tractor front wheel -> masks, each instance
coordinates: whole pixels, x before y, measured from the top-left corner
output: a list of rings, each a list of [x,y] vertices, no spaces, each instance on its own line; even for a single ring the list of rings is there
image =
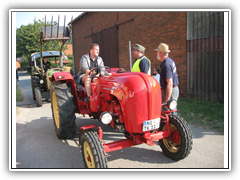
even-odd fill
[[[37,108],[38,107],[41,107],[42,105],[42,96],[40,87],[34,87],[34,92],[33,90],[34,94]]]
[[[104,151],[99,138],[96,132],[92,131],[83,131],[83,132],[80,139],[82,155],[84,160],[85,167],[88,168],[107,168],[107,160],[105,156],[104,155]]]
[[[71,88],[67,86],[66,82],[61,82],[53,81],[51,87],[50,93],[52,114],[53,116],[53,122],[55,127],[56,135],[57,135],[59,139],[66,139],[74,137],[76,125],[75,120],[76,120],[75,111],[75,107],[73,101],[73,96],[71,93]]]
[[[189,126],[185,120],[179,116],[177,115],[169,115],[169,123],[171,134],[168,138],[163,139],[159,140],[159,144],[164,154],[168,157],[172,159],[177,161],[182,159],[188,156],[189,155],[192,148],[192,133]],[[166,124],[163,122],[161,122],[160,127],[160,131],[166,130]]]

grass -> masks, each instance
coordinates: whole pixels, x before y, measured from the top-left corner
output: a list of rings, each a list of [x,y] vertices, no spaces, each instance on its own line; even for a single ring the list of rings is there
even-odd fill
[[[218,131],[223,133],[224,129],[224,104],[221,104],[213,102],[208,102],[190,99],[184,98],[179,98],[178,103],[178,109],[179,113],[178,114],[185,119],[188,123],[193,124],[200,126],[204,128],[210,128],[218,130]]]
[[[16,102],[20,102],[24,100],[23,99],[21,92],[18,87],[18,85],[16,85]]]

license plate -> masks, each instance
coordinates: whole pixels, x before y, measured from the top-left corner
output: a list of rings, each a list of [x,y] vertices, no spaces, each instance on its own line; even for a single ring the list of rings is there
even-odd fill
[[[156,119],[145,121],[143,123],[143,129],[144,133],[146,131],[148,131],[159,128],[160,124],[160,118],[156,118]]]

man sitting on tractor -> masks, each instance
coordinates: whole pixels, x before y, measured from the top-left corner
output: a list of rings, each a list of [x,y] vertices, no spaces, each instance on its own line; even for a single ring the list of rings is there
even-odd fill
[[[44,58],[43,66],[44,72],[47,72],[48,69],[51,69],[51,65],[50,62],[49,62],[47,57]]]
[[[90,102],[91,91],[90,84],[94,77],[97,77],[105,71],[103,60],[99,55],[99,53],[100,49],[98,44],[94,43],[90,46],[90,52],[87,54],[82,56],[82,57],[80,60],[80,69],[78,81],[79,84],[85,87],[88,98],[85,98],[84,102]],[[100,70],[100,72],[93,70],[97,67],[101,67]]]
[[[49,62],[47,57],[45,57],[43,63],[43,72],[47,72],[48,69],[51,69],[51,66],[50,62]],[[41,70],[40,65],[40,61],[39,63],[36,64],[39,64],[36,68],[37,70]]]

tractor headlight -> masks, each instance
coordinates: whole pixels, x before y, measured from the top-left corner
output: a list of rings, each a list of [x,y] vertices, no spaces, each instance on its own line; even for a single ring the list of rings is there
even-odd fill
[[[100,121],[104,124],[108,124],[112,121],[112,117],[110,113],[106,112],[103,112],[100,116]]]
[[[60,75],[59,77],[58,75],[58,79],[64,79],[66,77],[64,75]]]
[[[167,105],[168,109],[173,110],[177,107],[177,101],[175,100],[169,100],[167,103]]]
[[[43,84],[44,81],[42,80],[40,80],[40,84]]]

